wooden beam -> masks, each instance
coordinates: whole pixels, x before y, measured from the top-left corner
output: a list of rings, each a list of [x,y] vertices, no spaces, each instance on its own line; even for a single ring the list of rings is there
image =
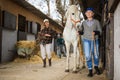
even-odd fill
[[[115,0],[113,1],[111,0],[108,2],[112,4],[108,4],[109,8],[109,12],[111,13],[115,13],[114,12],[118,5],[120,1],[120,0]]]
[[[2,50],[2,31],[1,20],[2,14],[1,16],[2,11],[1,10],[1,5],[0,8],[0,64],[1,62]]]

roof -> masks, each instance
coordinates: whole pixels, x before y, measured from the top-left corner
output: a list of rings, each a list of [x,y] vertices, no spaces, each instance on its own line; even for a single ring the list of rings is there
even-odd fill
[[[83,13],[85,13],[87,7],[93,7],[95,12],[95,16],[93,16],[99,20],[101,20],[102,14],[102,9],[104,6],[103,7],[105,0],[79,0],[79,2],[81,6]],[[85,15],[84,14],[84,16],[85,16]]]
[[[39,10],[27,2],[28,1],[22,0],[11,0],[16,3],[22,7],[28,10],[37,16],[43,19],[47,18],[48,20],[49,18],[50,23],[51,23],[57,27],[61,30],[63,31],[63,27],[56,22],[52,19]]]

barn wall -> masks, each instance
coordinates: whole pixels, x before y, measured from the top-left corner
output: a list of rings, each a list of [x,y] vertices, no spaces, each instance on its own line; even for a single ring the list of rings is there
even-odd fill
[[[26,17],[26,20],[37,22],[42,25],[41,27],[43,27],[43,23],[43,19],[42,19],[39,17],[35,15],[29,11],[22,7],[18,5],[10,0],[0,0],[0,4],[1,10],[5,10],[17,16],[17,20],[16,27],[18,27],[18,14],[22,15]],[[60,32],[62,31],[56,27],[58,26],[54,26],[51,22],[50,25],[55,31]],[[6,7],[6,5],[7,5],[7,6]]]
[[[14,48],[16,41],[17,43],[18,38],[25,40],[35,40],[35,36],[34,34],[30,34],[26,32],[22,32],[18,31],[18,16],[19,14],[27,18],[26,19],[26,20],[39,23],[41,26],[42,28],[43,26],[42,27],[43,23],[43,19],[37,16],[30,11],[29,11],[21,6],[17,4],[11,0],[0,0],[0,62],[7,62],[11,60],[13,60],[13,58],[15,54],[14,49],[15,51],[15,46]],[[11,30],[5,29],[1,27],[1,21],[2,23],[1,19],[2,21],[1,16],[1,12],[4,11],[4,10],[11,13],[15,15],[17,19],[16,22],[16,30]],[[54,24],[50,23],[50,25],[56,32],[60,32],[62,31],[58,29],[56,25],[55,27]]]
[[[18,5],[15,3],[14,3],[10,0],[1,0],[0,2],[1,10],[5,10],[17,16],[17,20],[18,18],[18,14],[20,14],[26,17],[26,20],[28,20],[40,23],[41,25],[42,23],[42,19],[41,19],[32,13],[28,11],[22,7]],[[16,25],[18,28],[18,19]],[[7,6],[6,7],[6,5],[7,5]]]
[[[120,80],[120,2],[118,6],[117,7],[117,8],[114,13],[114,80]]]
[[[1,62],[5,62],[12,61],[14,58],[16,52],[15,49],[15,45],[17,41],[17,31],[8,30],[4,29],[2,29],[2,49],[1,54],[2,52],[1,57]]]
[[[32,34],[27,34],[27,40],[28,40],[30,41],[35,40],[35,36]]]

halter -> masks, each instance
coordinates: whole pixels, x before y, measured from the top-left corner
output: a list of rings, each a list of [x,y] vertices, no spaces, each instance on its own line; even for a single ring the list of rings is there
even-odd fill
[[[76,27],[76,25],[79,21],[80,23],[80,20],[76,20],[72,19],[71,15],[70,17],[71,21],[75,23],[75,26],[71,26],[74,27],[76,31],[78,31]]]
[[[80,22],[80,20],[76,20],[72,19],[71,15],[70,17],[71,21],[75,23],[75,26],[73,26],[77,31],[76,27],[75,27],[78,22]]]

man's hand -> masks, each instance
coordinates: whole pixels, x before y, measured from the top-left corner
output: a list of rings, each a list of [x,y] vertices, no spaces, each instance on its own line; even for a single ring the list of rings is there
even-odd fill
[[[76,34],[79,36],[79,33],[78,30]]]
[[[93,37],[95,34],[95,32],[92,32]]]

